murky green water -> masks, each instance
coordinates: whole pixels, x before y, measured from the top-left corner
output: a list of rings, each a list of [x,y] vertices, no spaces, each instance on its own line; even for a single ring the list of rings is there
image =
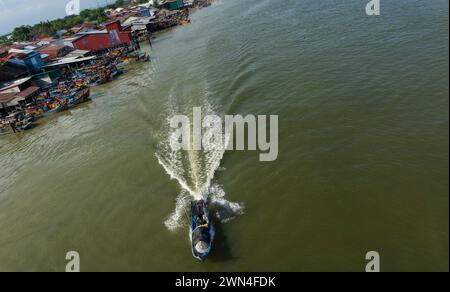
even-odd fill
[[[161,35],[153,42],[152,63],[135,66],[118,81],[93,90],[93,102],[43,121],[39,127],[23,135],[0,137],[0,271],[64,271],[66,251],[75,250],[81,254],[81,270],[90,271],[364,271],[366,251],[375,250],[381,254],[382,271],[448,270],[449,159],[448,64],[448,1],[382,1],[382,17],[365,16],[365,1],[305,1],[222,0],[192,16],[192,24]],[[167,151],[167,118],[174,113],[190,113],[195,105],[218,114],[279,114],[280,155],[276,162],[261,163],[256,152],[226,152],[225,156],[201,153],[174,155]],[[165,224],[186,192],[168,173],[189,185],[210,185],[243,213],[227,223],[216,224],[217,235],[213,254],[208,262],[200,264],[191,257],[186,224],[173,231]],[[208,177],[215,173],[210,183]]]

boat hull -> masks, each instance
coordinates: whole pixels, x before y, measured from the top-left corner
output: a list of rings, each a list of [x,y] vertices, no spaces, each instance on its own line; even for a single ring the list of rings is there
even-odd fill
[[[198,201],[191,202],[191,224],[190,233],[192,253],[193,257],[203,262],[207,259],[211,252],[212,248],[212,244],[214,237],[214,229],[212,224],[210,215],[207,203],[203,200]]]

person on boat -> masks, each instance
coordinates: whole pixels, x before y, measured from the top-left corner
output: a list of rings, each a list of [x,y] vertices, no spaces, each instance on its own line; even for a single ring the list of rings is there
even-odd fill
[[[197,226],[201,226],[203,224],[202,220],[200,216],[197,216],[196,220],[196,224]]]
[[[11,123],[10,121],[10,126],[13,131],[14,134],[18,132],[15,122],[16,121],[12,121]]]
[[[209,220],[207,216],[205,215],[207,214],[203,214],[203,216],[201,220],[199,221],[201,221],[201,225],[198,226],[198,228],[209,228]]]
[[[135,34],[133,34],[132,37],[133,49],[136,51],[140,51],[141,49],[138,36]]]

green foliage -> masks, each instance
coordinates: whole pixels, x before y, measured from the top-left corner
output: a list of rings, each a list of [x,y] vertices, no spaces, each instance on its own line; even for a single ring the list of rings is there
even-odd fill
[[[68,16],[64,18],[58,19],[51,21],[43,21],[33,26],[24,26],[18,27],[13,30],[12,37],[13,41],[25,41],[30,40],[34,37],[54,36],[58,31],[63,30],[68,30],[73,27],[81,24],[87,21],[94,21],[100,24],[108,20],[104,14],[104,9],[109,8],[116,8],[115,4],[106,7],[94,9],[88,9],[81,11],[80,15],[76,15]]]
[[[30,26],[21,26],[16,28],[15,28],[12,33],[12,39],[15,41],[22,41],[29,40],[32,36],[32,29],[34,29]]]
[[[6,45],[10,45],[11,43],[11,41],[5,36],[0,36],[0,46]]]
[[[104,9],[115,9],[124,6],[125,2],[124,0],[116,0],[114,4],[107,5],[107,6],[95,9],[87,9],[80,12],[80,15],[74,15],[63,18],[50,21],[43,21],[33,26],[21,26],[14,29],[12,35],[12,41],[25,41],[33,39],[35,37],[48,37],[55,36],[56,32],[63,30],[67,30],[86,21],[96,22],[99,24],[104,22],[108,19],[104,14]],[[0,44],[10,43],[11,42],[4,37],[0,37]],[[137,0],[138,4],[148,3],[148,0]]]

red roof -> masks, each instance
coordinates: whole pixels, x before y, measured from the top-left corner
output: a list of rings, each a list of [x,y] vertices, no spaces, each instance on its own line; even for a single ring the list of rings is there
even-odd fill
[[[8,103],[10,102],[15,98],[16,94],[17,93],[0,93],[0,104],[3,103]]]
[[[40,87],[35,86],[31,86],[26,89],[26,90],[20,92],[15,96],[26,98],[30,96],[31,96],[39,91],[40,91]]]
[[[42,54],[48,54],[51,59],[55,59],[59,57],[59,51],[67,47],[63,45],[59,46],[53,45],[52,46],[48,46],[40,49],[37,51],[40,52]]]
[[[84,22],[84,23],[80,25],[76,25],[69,30],[75,33],[78,33],[83,31],[87,31],[88,29],[97,27],[97,23],[95,22]]]
[[[22,49],[27,45],[15,44],[11,44],[13,45],[9,45],[2,48],[4,50],[8,51],[12,49]]]
[[[56,52],[66,47],[67,46],[61,45],[51,45],[53,46],[49,46],[39,49],[39,51],[43,51],[52,52],[52,51]]]
[[[8,55],[1,59],[4,62],[6,62],[14,58],[18,58],[21,59],[27,56],[25,55],[27,54],[21,53],[9,53]]]
[[[38,41],[46,41],[51,42],[55,40],[53,37],[45,37],[43,38],[42,38]]]
[[[131,29],[124,30],[119,21],[114,21],[106,24],[106,31],[101,31],[89,32],[82,35],[78,38],[72,42],[75,48],[81,50],[97,51],[108,48],[118,45],[132,42]]]
[[[21,92],[4,93],[0,93],[0,103],[8,103],[17,98],[21,98],[25,99],[30,96],[31,96],[39,91],[41,89],[38,87],[32,86]]]

